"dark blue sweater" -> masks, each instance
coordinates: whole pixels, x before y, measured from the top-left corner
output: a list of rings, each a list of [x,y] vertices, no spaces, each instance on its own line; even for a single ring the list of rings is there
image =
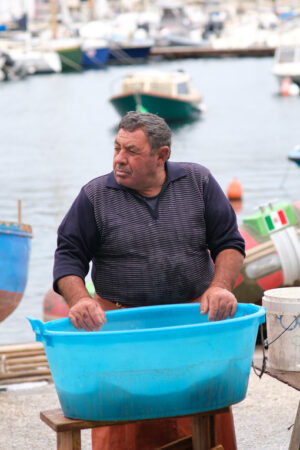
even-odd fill
[[[57,280],[68,275],[76,275],[84,279],[88,272],[92,260],[92,278],[97,293],[103,298],[126,305],[137,306],[183,302],[195,299],[206,290],[212,279],[214,268],[213,261],[222,250],[230,248],[235,249],[244,254],[244,242],[238,230],[234,211],[219,185],[206,168],[198,164],[166,162],[167,180],[154,205],[134,191],[118,184],[112,173],[96,178],[83,187],[58,229],[58,245],[55,253],[54,276],[54,289],[57,290]]]

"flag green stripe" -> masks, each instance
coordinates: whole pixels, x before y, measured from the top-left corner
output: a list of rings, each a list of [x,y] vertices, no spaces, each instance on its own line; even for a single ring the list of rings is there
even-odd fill
[[[265,216],[265,219],[268,229],[271,231],[275,229],[275,227],[272,220],[270,216]]]

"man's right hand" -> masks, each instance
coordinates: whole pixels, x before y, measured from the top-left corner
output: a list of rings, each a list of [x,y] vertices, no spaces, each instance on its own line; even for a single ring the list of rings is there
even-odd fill
[[[99,331],[101,327],[106,321],[105,313],[100,306],[98,302],[90,297],[84,297],[78,300],[76,304],[70,308],[69,317],[74,327],[78,329],[84,329],[88,331],[92,331],[94,330]]]

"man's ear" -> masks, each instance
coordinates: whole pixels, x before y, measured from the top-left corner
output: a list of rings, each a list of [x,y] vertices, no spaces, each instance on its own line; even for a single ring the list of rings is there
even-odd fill
[[[163,164],[168,160],[170,153],[170,148],[167,146],[162,146],[158,149],[157,153],[158,157],[158,161],[162,163]]]

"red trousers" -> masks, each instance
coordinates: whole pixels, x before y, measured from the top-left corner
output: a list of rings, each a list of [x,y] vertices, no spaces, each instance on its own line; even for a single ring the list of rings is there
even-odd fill
[[[158,419],[122,425],[116,425],[92,429],[92,446],[93,450],[154,450],[169,443],[192,434],[191,419],[188,417],[176,419]],[[215,440],[216,444],[222,444],[225,450],[237,450],[232,410],[230,409],[229,413],[224,413],[215,415]],[[98,298],[102,308],[106,311],[116,309],[116,305],[114,303]]]

